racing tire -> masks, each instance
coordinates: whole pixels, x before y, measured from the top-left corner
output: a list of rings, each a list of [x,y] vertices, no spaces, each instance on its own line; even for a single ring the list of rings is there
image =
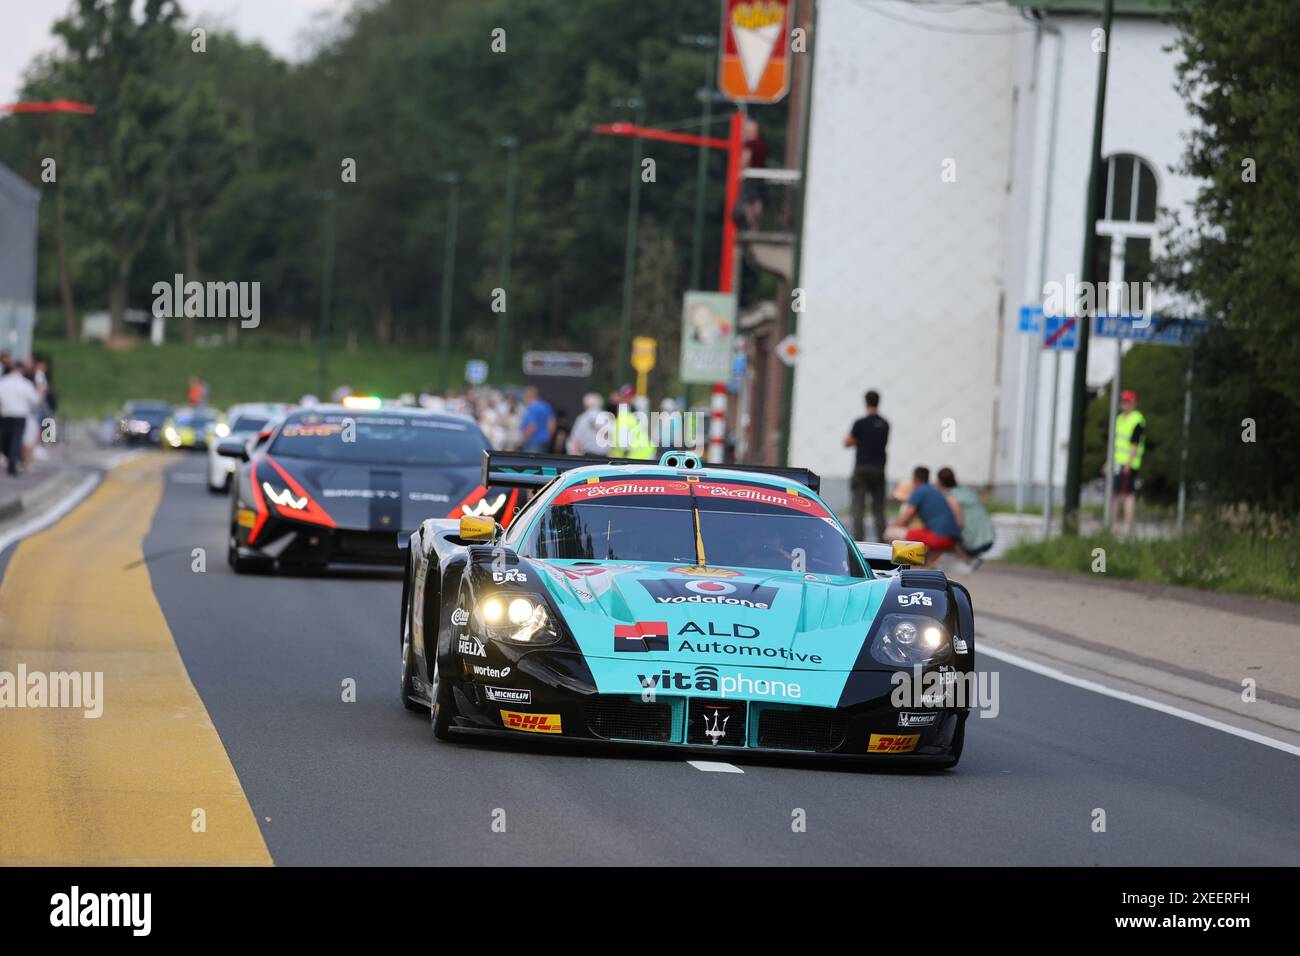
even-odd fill
[[[265,560],[241,556],[235,546],[232,544],[228,546],[227,561],[235,574],[240,575],[265,573],[270,570],[271,563]]]
[[[415,695],[414,682],[415,663],[410,621],[410,576],[409,569],[403,581],[403,608],[401,629],[402,647],[402,662],[400,687],[401,701],[406,711],[423,712],[430,710],[428,706],[418,700]]]
[[[434,704],[430,709],[431,725],[435,738],[441,741],[451,740],[451,732],[456,715],[453,693],[449,683],[441,680],[438,671],[438,666],[435,659],[432,680],[431,698]]]
[[[949,770],[957,766],[960,760],[964,746],[964,738],[967,718],[961,718],[953,738],[951,749],[951,761],[943,765],[941,769],[945,770]]]

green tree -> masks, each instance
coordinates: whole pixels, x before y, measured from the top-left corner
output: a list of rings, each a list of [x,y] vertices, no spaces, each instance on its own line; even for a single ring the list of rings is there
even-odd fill
[[[108,297],[114,337],[122,335],[132,272],[137,257],[167,205],[177,150],[174,116],[182,94],[168,81],[168,67],[177,53],[175,25],[181,14],[175,0],[147,0],[141,5],[128,0],[77,0],[70,14],[56,22],[53,32],[63,40],[67,50],[52,78],[74,97],[95,103],[97,110],[92,122],[76,127],[94,164],[67,180],[72,213],[83,222],[96,247],[90,252],[108,268]]]
[[[1300,179],[1300,60],[1294,49],[1300,34],[1300,6],[1288,0],[1182,0],[1174,19],[1179,28],[1179,88],[1195,121],[1179,171],[1202,181],[1188,222],[1177,218],[1167,237],[1168,252],[1157,265],[1160,282],[1185,294],[1193,312],[1206,316],[1211,328],[1195,346],[1194,407],[1189,471],[1194,488],[1211,500],[1290,512],[1300,508],[1300,489],[1294,477],[1300,464],[1300,374],[1300,322],[1294,304],[1300,294],[1300,234],[1296,229],[1296,184]]]
[[[1300,296],[1300,233],[1296,228],[1296,183],[1300,181],[1300,57],[1295,54],[1300,35],[1300,5],[1290,0],[1184,0],[1177,12],[1180,89],[1196,122],[1190,133],[1180,172],[1205,182],[1195,199],[1193,221],[1177,230],[1165,277],[1197,299],[1209,316],[1235,332],[1263,383],[1300,404],[1300,324],[1294,304]]]

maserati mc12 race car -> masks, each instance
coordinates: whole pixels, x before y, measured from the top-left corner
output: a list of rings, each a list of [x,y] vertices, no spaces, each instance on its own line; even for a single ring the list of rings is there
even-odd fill
[[[425,520],[409,539],[401,611],[401,700],[408,709],[428,709],[437,738],[480,732],[693,749],[817,754],[949,767],[960,759],[970,703],[950,691],[973,675],[974,629],[968,591],[941,572],[911,567],[925,559],[923,544],[857,545],[819,496],[819,478],[807,470],[703,465],[693,453],[667,452],[655,463],[485,451],[479,484],[535,490],[507,528],[486,516]]]

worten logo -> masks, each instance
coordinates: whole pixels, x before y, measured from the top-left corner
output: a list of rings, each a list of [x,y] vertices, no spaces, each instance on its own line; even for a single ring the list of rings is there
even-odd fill
[[[652,692],[658,690],[697,691],[717,694],[722,697],[733,696],[797,699],[801,698],[801,685],[791,682],[748,677],[740,672],[730,675],[720,675],[717,668],[710,665],[699,665],[691,675],[680,671],[665,670],[651,674],[637,674],[638,680],[643,688]]]
[[[766,610],[770,608],[777,592],[774,587],[705,579],[700,580],[661,579],[657,580],[643,580],[639,582],[651,595],[657,604],[710,605],[740,607]]]
[[[51,906],[50,925],[56,927],[131,927],[134,936],[148,936],[151,931],[151,893],[82,893],[77,885],[73,885],[68,893],[57,893],[50,897]]]

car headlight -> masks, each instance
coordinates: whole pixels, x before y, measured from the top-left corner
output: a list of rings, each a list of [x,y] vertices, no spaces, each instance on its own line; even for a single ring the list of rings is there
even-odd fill
[[[487,636],[496,639],[525,644],[540,644],[551,643],[558,638],[545,602],[538,595],[509,593],[491,595],[481,600],[475,610],[478,622]]]
[[[885,616],[871,647],[872,656],[880,662],[892,665],[910,666],[944,660],[952,655],[952,645],[950,636],[941,622],[929,617],[907,614],[890,614]]]

